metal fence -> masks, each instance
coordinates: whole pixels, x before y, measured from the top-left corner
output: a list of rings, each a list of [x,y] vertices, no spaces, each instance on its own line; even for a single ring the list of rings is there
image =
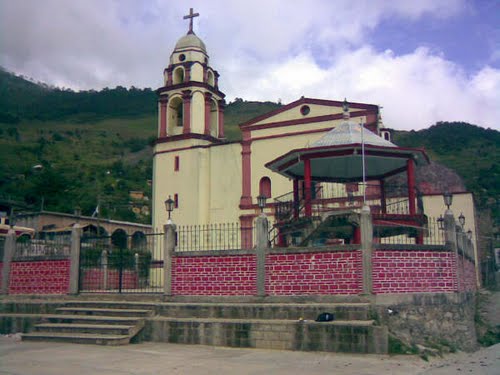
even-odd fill
[[[163,244],[164,236],[162,232],[154,234],[145,234],[141,240],[132,242],[131,236],[126,236],[126,240],[117,244],[113,242],[113,238],[109,236],[103,237],[83,237],[81,241],[80,258],[79,291],[84,292],[113,293],[163,293]]]
[[[429,217],[424,225],[420,226],[409,226],[397,225],[385,227],[374,227],[374,236],[380,244],[404,244],[441,245],[445,245],[445,235],[444,230],[440,228],[439,221],[435,218]]]
[[[243,227],[238,223],[222,223],[220,224],[194,225],[188,226],[179,226],[177,229],[177,236],[176,251],[198,251],[221,250],[252,249],[255,245],[255,232],[254,227]]]
[[[13,259],[15,260],[19,260],[35,258],[66,257],[70,257],[71,245],[70,238],[64,236],[59,238],[55,238],[50,240],[42,239],[32,239],[25,237],[19,237],[16,242],[16,247]]]

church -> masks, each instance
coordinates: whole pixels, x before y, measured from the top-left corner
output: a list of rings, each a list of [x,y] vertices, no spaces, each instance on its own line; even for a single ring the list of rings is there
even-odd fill
[[[348,151],[360,157],[364,134],[367,145],[371,142],[372,154],[380,147],[398,148],[390,142],[391,134],[381,121],[381,108],[374,104],[318,99],[302,97],[277,109],[239,125],[242,135],[242,141],[228,142],[224,135],[224,95],[219,86],[221,76],[211,65],[206,45],[193,31],[193,17],[199,16],[191,10],[190,15],[183,17],[189,20],[189,31],[178,40],[170,56],[169,64],[164,71],[163,86],[158,89],[158,136],[154,149],[153,182],[153,229],[160,230],[167,221],[169,215],[165,209],[165,202],[169,197],[174,201],[173,220],[177,225],[202,225],[220,223],[238,223],[242,229],[252,228],[255,218],[263,211],[275,224],[280,218],[280,210],[285,196],[308,198],[329,198],[330,208],[340,209],[361,207],[361,200],[383,194],[382,205],[384,209],[398,201],[399,193],[384,193],[385,178],[408,170],[403,185],[407,185],[410,208],[415,214],[418,209],[435,218],[439,217],[445,210],[441,191],[424,190],[415,185],[415,166],[430,163],[424,151],[398,149],[398,155],[389,162],[395,165],[389,172],[374,173],[376,168],[367,163],[367,177],[372,167],[372,176],[365,182],[347,175],[343,178],[310,178],[308,187],[304,171],[305,163],[293,172],[286,163],[275,164],[294,150],[304,150],[327,138],[332,146],[359,145]],[[455,190],[455,205],[468,219],[468,226],[475,238],[474,208],[471,193]],[[354,138],[345,132],[337,138],[332,132],[345,122],[363,131]],[[259,207],[258,197],[266,197],[265,206]],[[305,154],[298,151],[297,161]],[[325,159],[323,168],[327,168],[329,162]],[[405,163],[400,158],[404,153]]]

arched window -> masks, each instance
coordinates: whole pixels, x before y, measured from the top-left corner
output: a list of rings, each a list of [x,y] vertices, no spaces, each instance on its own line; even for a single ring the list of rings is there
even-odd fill
[[[184,78],[185,74],[184,75],[184,70],[182,67],[178,67],[174,70],[173,77],[173,84],[179,84],[184,82]]]
[[[111,237],[111,242],[114,247],[123,249],[127,248],[127,241],[128,237],[126,233],[123,229],[118,229],[113,232],[113,233]]]
[[[168,124],[167,135],[174,135],[179,134],[178,128],[183,127],[183,99],[179,96],[175,96],[170,100],[168,108]]]
[[[265,176],[266,177],[262,177],[259,184],[259,194],[268,198],[271,198],[272,194],[271,193],[271,181],[269,177]]]
[[[208,71],[207,76],[207,81],[208,85],[213,86],[214,86],[214,76],[212,72],[213,71]]]

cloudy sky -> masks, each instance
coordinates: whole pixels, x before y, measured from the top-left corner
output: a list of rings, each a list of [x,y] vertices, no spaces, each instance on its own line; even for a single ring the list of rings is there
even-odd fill
[[[162,74],[176,41],[187,32],[188,24],[182,17],[192,8],[201,15],[195,21],[195,32],[206,43],[212,66],[220,72],[220,86],[231,102],[236,96],[248,100],[294,101],[301,96],[362,102],[382,105],[385,125],[397,129],[421,129],[439,121],[462,120],[485,127],[500,129],[500,0],[198,0],[187,1],[159,0],[0,0],[0,65],[9,70],[50,84],[75,89],[97,89],[119,85],[158,88],[162,82]]]

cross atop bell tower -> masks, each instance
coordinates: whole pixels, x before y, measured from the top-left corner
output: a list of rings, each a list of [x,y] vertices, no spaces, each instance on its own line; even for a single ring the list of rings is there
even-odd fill
[[[193,13],[193,8],[190,8],[190,12],[189,15],[186,15],[182,18],[184,19],[188,19],[190,20],[188,34],[194,34],[193,27],[193,18],[198,17],[199,15],[199,13]]]

